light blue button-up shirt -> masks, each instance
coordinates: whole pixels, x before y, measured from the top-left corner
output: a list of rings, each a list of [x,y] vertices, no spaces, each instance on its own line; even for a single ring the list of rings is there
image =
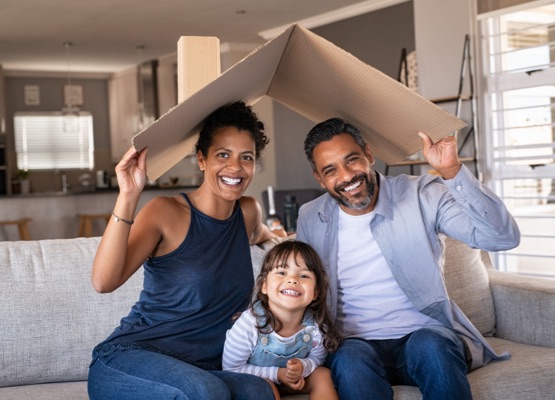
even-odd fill
[[[520,233],[516,223],[500,199],[488,188],[480,183],[464,165],[455,178],[447,180],[431,175],[386,177],[378,174],[379,186],[378,199],[375,209],[376,215],[370,224],[370,228],[398,284],[418,310],[455,330],[468,346],[472,356],[472,369],[480,367],[491,360],[499,357],[475,327],[448,296],[442,277],[443,247],[442,236],[446,235],[464,242],[471,247],[492,251],[506,250],[516,247],[520,240]],[[323,259],[330,279],[329,307],[334,319],[337,311],[338,203],[327,193],[300,207],[297,228],[297,239],[312,245]]]

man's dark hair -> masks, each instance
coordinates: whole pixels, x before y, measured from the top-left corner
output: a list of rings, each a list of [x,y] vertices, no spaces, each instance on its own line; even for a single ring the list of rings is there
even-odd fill
[[[255,143],[255,156],[257,159],[262,151],[269,142],[269,140],[264,132],[264,125],[253,111],[251,107],[242,102],[236,102],[231,104],[220,107],[209,115],[205,120],[195,147],[195,152],[201,151],[203,156],[207,156],[209,147],[212,145],[214,136],[218,133],[221,128],[233,127],[239,130],[246,131],[250,133]]]
[[[313,151],[316,146],[322,142],[331,140],[334,137],[341,134],[347,134],[351,135],[357,144],[364,150],[366,144],[359,130],[354,126],[346,122],[340,118],[332,118],[318,124],[311,129],[306,138],[304,144],[304,150],[308,160],[310,163],[313,170],[316,171],[316,169],[313,158]]]

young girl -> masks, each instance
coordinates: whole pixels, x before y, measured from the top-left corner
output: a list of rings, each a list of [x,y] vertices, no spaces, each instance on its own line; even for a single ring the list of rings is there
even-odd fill
[[[333,324],[326,305],[328,285],[327,277],[320,258],[310,246],[302,242],[287,240],[275,246],[265,256],[260,274],[256,280],[255,289],[256,297],[252,300],[250,308],[242,314],[227,333],[222,362],[224,370],[253,374],[272,382],[276,399],[280,399],[280,395],[306,393],[310,393],[310,399],[338,399],[328,368],[321,367],[329,350],[334,352],[340,341],[340,336]]]

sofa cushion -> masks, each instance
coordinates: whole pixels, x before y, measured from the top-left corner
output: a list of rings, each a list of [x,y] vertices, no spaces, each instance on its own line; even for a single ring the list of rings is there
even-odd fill
[[[89,399],[87,391],[87,381],[79,381],[75,382],[52,383],[31,385],[16,386],[0,388],[0,399],[5,400],[21,400],[25,399],[40,400],[87,400]]]
[[[116,292],[108,294],[98,294],[92,287],[90,279],[93,260],[99,243],[99,238],[78,238],[73,239],[14,242],[0,242],[0,291],[2,298],[0,309],[2,332],[0,343],[0,387],[35,383],[86,380],[93,347],[108,336],[138,298],[142,283],[142,272],[137,273]]]
[[[491,362],[487,366],[474,370],[468,374],[474,400],[488,400],[492,399],[515,400],[546,400],[545,393],[555,393],[555,380],[552,372],[555,368],[555,348],[540,347],[517,343],[502,339],[492,337],[487,340],[498,353],[508,351],[512,354],[510,359]],[[401,386],[394,386],[394,400],[422,400],[422,395],[417,387]]]
[[[555,392],[555,380],[553,374],[555,367],[555,348],[551,348],[528,345],[492,337],[486,339],[498,353],[509,351],[511,355],[511,359],[491,362],[486,366],[473,371],[468,376],[472,391],[475,400],[499,399],[510,400],[540,400],[551,398]]]
[[[473,249],[460,241],[447,237],[445,241],[445,254],[444,277],[447,290],[449,295],[481,333],[485,336],[492,336],[495,332],[495,314],[493,300],[490,288],[486,267],[491,267],[491,262],[487,253],[477,249]]]

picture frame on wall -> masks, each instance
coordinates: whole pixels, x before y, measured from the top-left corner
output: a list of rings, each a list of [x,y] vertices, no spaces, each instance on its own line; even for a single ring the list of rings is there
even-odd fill
[[[36,106],[40,105],[40,87],[37,85],[25,85],[24,88],[24,104],[27,106]]]
[[[63,88],[64,104],[74,106],[82,106],[84,102],[83,89],[83,85],[69,84],[65,84]]]

